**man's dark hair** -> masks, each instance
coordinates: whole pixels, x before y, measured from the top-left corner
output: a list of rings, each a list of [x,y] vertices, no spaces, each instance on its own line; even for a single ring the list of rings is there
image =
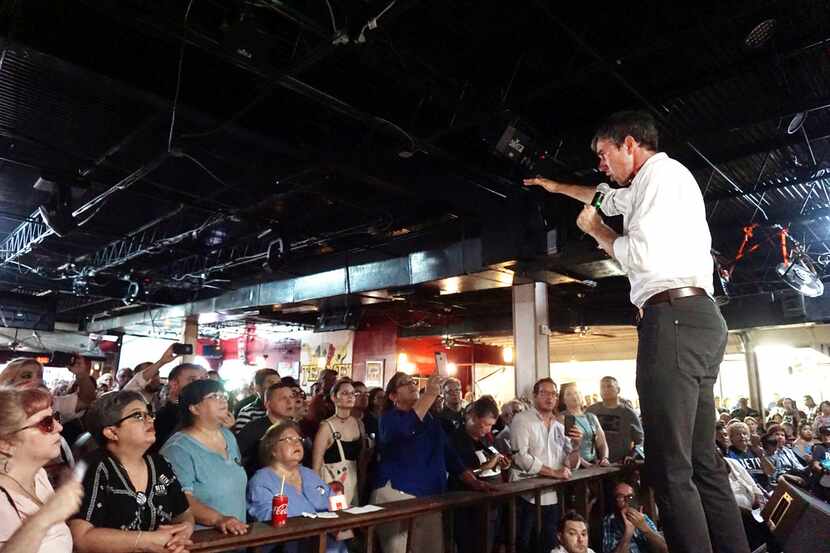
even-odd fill
[[[498,405],[491,395],[485,395],[471,403],[467,410],[467,414],[471,413],[480,418],[490,416],[497,419],[499,415]]]
[[[181,390],[179,398],[179,404],[182,420],[181,428],[188,428],[194,424],[194,416],[188,407],[201,403],[208,394],[219,392],[224,392],[222,385],[217,381],[205,379],[207,380],[197,380],[187,385]]]
[[[265,381],[268,376],[275,375],[279,376],[279,373],[275,369],[267,368],[256,370],[254,377],[254,383],[256,387],[261,388]]]
[[[201,365],[194,363],[182,363],[174,367],[170,372],[168,376],[168,381],[174,380],[178,378],[183,371],[188,369],[205,370]]]
[[[610,140],[618,147],[622,144],[627,136],[631,136],[643,147],[652,151],[658,151],[659,141],[659,135],[654,117],[650,113],[643,111],[622,111],[613,114],[597,129],[591,142],[591,148],[595,153],[597,149],[597,142],[602,139]]]
[[[295,378],[291,376],[286,376],[281,378],[280,382],[288,385],[291,387],[299,387],[299,384]]]
[[[581,515],[575,511],[571,510],[564,514],[561,518],[559,522],[558,528],[558,532],[562,533],[565,529],[566,523],[570,521],[575,522],[582,522],[587,528],[588,524],[585,518]]]
[[[548,377],[543,377],[545,378],[540,379],[534,384],[533,389],[533,395],[537,395],[542,384],[549,383],[555,386],[556,388],[556,384],[552,378]]]
[[[293,389],[294,386],[292,384],[285,382],[281,381],[271,385],[266,391],[264,399],[267,403],[270,399],[275,391],[284,388]]]

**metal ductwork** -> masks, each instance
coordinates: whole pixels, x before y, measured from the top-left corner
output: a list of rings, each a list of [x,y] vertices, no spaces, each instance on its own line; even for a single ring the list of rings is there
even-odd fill
[[[456,242],[444,248],[416,252],[396,258],[334,269],[305,276],[256,284],[228,292],[217,297],[176,306],[92,321],[87,327],[90,332],[102,332],[172,319],[180,319],[201,313],[246,311],[264,306],[285,305],[345,295],[399,289],[432,282],[444,293],[454,293],[509,286],[513,284],[514,273],[507,269],[484,266],[482,262],[482,239],[476,238]]]

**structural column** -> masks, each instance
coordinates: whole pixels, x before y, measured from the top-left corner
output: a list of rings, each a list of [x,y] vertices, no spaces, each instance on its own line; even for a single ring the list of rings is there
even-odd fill
[[[761,394],[760,376],[758,371],[757,358],[753,341],[749,332],[741,332],[740,337],[744,351],[749,389],[749,404],[760,412],[764,421],[766,417],[765,407],[762,401]]]
[[[540,378],[549,376],[550,372],[549,352],[547,284],[537,282],[512,286],[513,333],[516,397],[531,397],[533,384]]]
[[[198,323],[199,315],[190,315],[185,319],[185,323],[182,342],[186,344],[191,344],[193,347],[194,355],[186,355],[182,357],[183,363],[191,363],[195,362],[198,338]]]

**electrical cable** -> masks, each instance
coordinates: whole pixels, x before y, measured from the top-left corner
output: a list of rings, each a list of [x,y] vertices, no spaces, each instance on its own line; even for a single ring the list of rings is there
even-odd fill
[[[184,53],[186,44],[187,24],[194,0],[190,0],[187,7],[184,18],[183,27],[184,27],[181,42],[178,62],[177,77],[175,92],[173,100],[167,150],[169,154],[172,150],[173,135],[175,124],[177,107],[179,99],[181,87],[183,62]]]

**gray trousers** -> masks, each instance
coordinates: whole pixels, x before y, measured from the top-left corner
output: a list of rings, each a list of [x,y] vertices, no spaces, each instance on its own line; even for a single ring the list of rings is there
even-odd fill
[[[414,519],[413,534],[410,538],[410,550],[414,553],[443,553],[442,512],[437,512],[418,516]],[[379,525],[376,530],[383,553],[406,553],[408,520]],[[416,497],[391,487],[391,483],[387,483],[384,487],[378,488],[373,491],[370,498],[370,503],[378,505]]]
[[[672,553],[750,553],[740,514],[732,493],[723,460],[715,449],[715,411],[713,388],[726,347],[727,327],[718,308],[707,296],[694,296],[645,307],[638,329],[637,383],[645,437],[645,479],[654,489],[668,547]]]

